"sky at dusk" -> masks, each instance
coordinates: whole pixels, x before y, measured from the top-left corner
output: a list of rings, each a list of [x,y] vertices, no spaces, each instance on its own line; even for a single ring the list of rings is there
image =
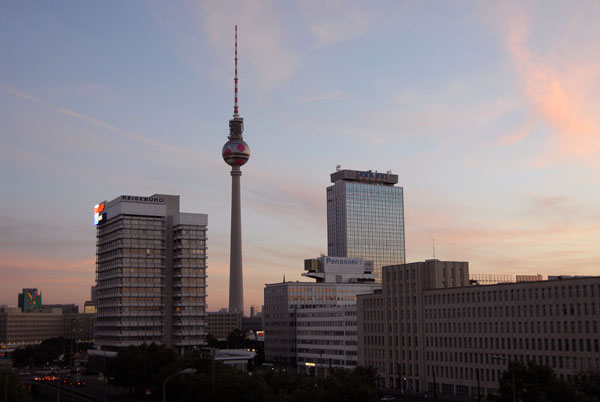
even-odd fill
[[[92,223],[94,204],[122,195],[180,194],[182,212],[208,213],[208,311],[227,306],[231,177],[221,155],[233,109],[233,40],[235,23],[239,31],[240,114],[245,118],[244,136],[253,154],[242,170],[242,199],[245,307],[262,304],[264,283],[301,279],[303,260],[327,252],[325,188],[335,167],[396,173],[404,190],[407,262],[432,258],[432,237],[438,259],[468,261],[471,273],[600,275],[600,1],[251,1],[43,2],[2,0],[0,10],[0,303],[15,305],[21,288],[38,287],[45,303],[84,303],[95,280],[95,229]]]

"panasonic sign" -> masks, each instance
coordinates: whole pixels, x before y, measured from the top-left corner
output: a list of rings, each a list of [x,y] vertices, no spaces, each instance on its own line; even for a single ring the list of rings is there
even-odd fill
[[[326,257],[325,260],[325,264],[328,265],[363,265],[364,263],[363,259],[355,258],[344,258]]]

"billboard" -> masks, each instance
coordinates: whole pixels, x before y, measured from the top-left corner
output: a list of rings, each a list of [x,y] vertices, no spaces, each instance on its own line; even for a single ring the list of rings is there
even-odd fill
[[[94,206],[94,225],[96,226],[102,221],[107,218],[106,217],[106,213],[104,213],[105,207],[105,202],[103,202]]]
[[[21,311],[25,312],[38,309],[41,309],[42,305],[42,299],[41,295],[36,288],[31,288],[27,289],[23,289],[22,293],[18,294],[18,307],[21,308]]]

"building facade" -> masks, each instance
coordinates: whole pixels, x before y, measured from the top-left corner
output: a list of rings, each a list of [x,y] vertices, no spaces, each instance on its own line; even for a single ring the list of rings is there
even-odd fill
[[[497,393],[500,376],[510,361],[526,362],[531,361],[549,366],[563,379],[581,370],[600,368],[600,277],[549,281],[510,283],[482,286],[468,286],[460,279],[468,277],[468,263],[446,262],[431,260],[427,262],[384,267],[382,293],[359,297],[358,306],[359,348],[359,363],[377,368],[383,386],[421,393],[435,391],[448,396],[469,397]],[[375,317],[383,317],[383,323],[378,326]]]
[[[372,271],[372,262],[360,259],[320,257],[316,259],[305,261],[306,276],[314,279],[318,282],[285,282],[265,285],[263,319],[265,346],[265,361],[303,370],[314,367],[322,373],[330,368],[355,368],[358,361],[357,354],[356,295],[370,293],[381,287],[375,281]]]
[[[94,339],[94,330],[95,316],[94,314],[78,313],[63,313],[63,336],[66,338],[72,339],[79,342],[92,342]]]
[[[143,343],[160,343],[173,347],[181,353],[188,349],[204,345],[205,341],[204,321],[206,305],[206,249],[207,215],[179,212],[179,196],[156,194],[148,197],[122,195],[111,201],[98,204],[95,208],[94,220],[97,225],[97,310],[95,332],[97,344],[104,350],[115,351],[122,347],[139,345]]]
[[[234,311],[236,312],[222,311],[217,312],[208,312],[205,318],[206,324],[206,333],[211,335],[220,340],[226,340],[229,334],[235,329],[242,329],[242,324],[243,316],[242,312]]]
[[[23,312],[18,308],[12,308],[6,307],[0,309],[0,344],[10,347],[14,347],[31,345],[39,343],[46,339],[63,336],[64,328],[63,312],[59,309],[55,309],[51,311],[43,312],[32,311],[28,312]]]
[[[331,174],[331,182],[334,184],[326,189],[327,209],[327,226],[328,256],[360,258],[374,262],[374,272],[380,282],[381,266],[405,263],[405,245],[403,188],[395,186],[398,181],[398,176],[390,173],[380,173],[369,171],[357,171],[344,169]]]

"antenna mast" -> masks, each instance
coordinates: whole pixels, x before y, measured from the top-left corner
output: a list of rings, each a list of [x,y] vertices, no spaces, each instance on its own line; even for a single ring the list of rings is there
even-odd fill
[[[234,87],[234,111],[233,116],[234,118],[239,117],[238,98],[238,61],[237,38],[237,25],[235,25],[235,55],[234,60],[235,64]]]

